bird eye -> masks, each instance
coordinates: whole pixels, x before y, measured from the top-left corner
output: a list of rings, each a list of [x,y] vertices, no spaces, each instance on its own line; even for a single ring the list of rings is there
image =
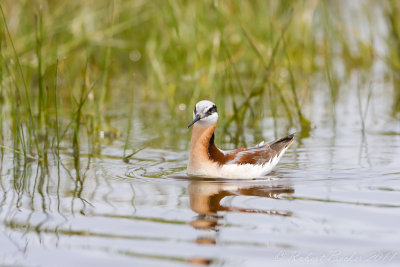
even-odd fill
[[[217,112],[217,110],[216,105],[213,105],[206,113],[207,115],[211,115],[212,113]]]

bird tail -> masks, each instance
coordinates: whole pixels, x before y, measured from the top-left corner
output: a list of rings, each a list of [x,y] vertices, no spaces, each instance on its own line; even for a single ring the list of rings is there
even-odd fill
[[[281,152],[281,151],[288,147],[293,143],[294,139],[294,135],[296,133],[291,134],[282,138],[275,140],[269,143],[270,148],[276,151],[276,152],[278,156]]]

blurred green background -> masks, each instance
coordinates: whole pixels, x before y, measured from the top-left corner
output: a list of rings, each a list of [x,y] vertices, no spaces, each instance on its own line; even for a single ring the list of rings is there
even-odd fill
[[[308,137],[314,126],[308,115],[315,111],[311,99],[318,92],[329,95],[329,102],[320,105],[331,105],[331,120],[335,121],[335,104],[341,92],[341,86],[356,72],[360,85],[358,89],[366,91],[367,104],[375,89],[367,78],[374,68],[379,68],[385,79],[394,85],[384,92],[392,95],[391,116],[398,117],[400,106],[399,72],[400,68],[400,1],[153,1],[129,0],[99,1],[92,0],[78,1],[15,1],[1,1],[0,56],[1,149],[10,149],[26,158],[43,158],[49,149],[59,150],[61,142],[69,138],[77,152],[82,138],[91,144],[93,154],[102,137],[118,137],[133,126],[128,124],[127,129],[115,129],[111,118],[106,118],[111,110],[124,110],[125,114],[138,114],[159,127],[158,116],[165,113],[169,119],[162,127],[184,127],[189,120],[195,103],[203,98],[216,102],[223,118],[221,130],[230,135],[235,143],[240,143],[243,126],[256,126],[265,115],[273,118],[275,128],[278,123],[287,131],[295,129],[300,132],[300,137]]]

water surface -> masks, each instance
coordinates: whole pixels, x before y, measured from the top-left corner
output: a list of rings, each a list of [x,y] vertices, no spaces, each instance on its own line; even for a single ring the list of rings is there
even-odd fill
[[[16,162],[12,154],[5,151],[2,155],[0,187],[0,262],[5,265],[26,266],[185,266],[200,264],[217,266],[314,265],[342,265],[377,266],[382,264],[396,266],[400,265],[400,127],[397,121],[389,116],[388,106],[383,104],[390,99],[390,95],[375,95],[370,105],[365,131],[361,131],[361,122],[358,110],[356,90],[344,91],[336,106],[333,120],[332,111],[319,96],[314,97],[315,110],[311,118],[316,127],[308,137],[301,138],[300,133],[275,170],[263,180],[228,180],[194,179],[187,177],[185,172],[188,153],[189,133],[184,124],[171,122],[167,115],[158,120],[142,117],[138,111],[133,119],[133,128],[129,137],[129,148],[145,147],[126,162],[122,160],[124,132],[121,137],[104,144],[101,155],[88,158],[83,145],[80,157],[76,158],[68,146],[63,146],[62,161],[58,167],[55,155],[49,155],[51,165],[45,170],[34,162]],[[269,140],[275,138],[271,118],[265,116],[258,129],[244,128],[245,142],[255,144],[262,138]],[[123,129],[127,119],[126,113],[114,114],[114,125]],[[218,138],[221,147],[232,148],[235,144],[224,140],[222,130]],[[190,121],[191,111],[187,110],[181,113]],[[288,129],[278,128],[278,134],[284,135]],[[364,96],[361,102],[367,103]]]

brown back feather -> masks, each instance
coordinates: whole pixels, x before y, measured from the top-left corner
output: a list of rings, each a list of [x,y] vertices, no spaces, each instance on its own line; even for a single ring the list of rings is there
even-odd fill
[[[217,148],[214,142],[214,133],[209,141],[209,145],[208,149],[209,157],[212,161],[216,162],[221,165],[226,164],[263,164],[269,161],[274,157],[279,155],[282,151],[292,143],[294,138],[294,134],[289,135],[285,137],[275,140],[264,145],[259,147],[254,147],[237,149],[223,152]]]

